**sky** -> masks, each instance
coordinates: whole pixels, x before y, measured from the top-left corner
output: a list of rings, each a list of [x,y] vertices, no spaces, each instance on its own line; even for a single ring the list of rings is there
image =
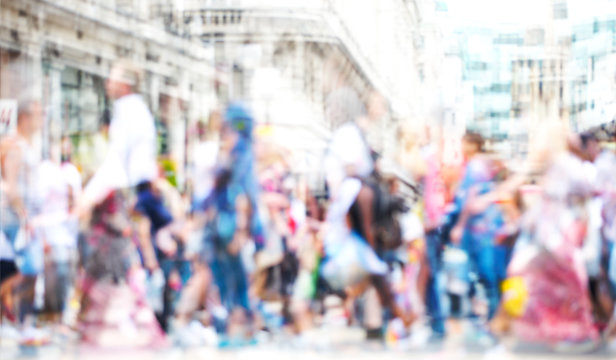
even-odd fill
[[[497,26],[505,24],[526,25],[531,25],[539,22],[545,19],[544,12],[541,5],[550,0],[447,0],[448,13],[452,20],[461,25],[466,23]]]
[[[552,0],[436,0],[447,3],[448,13],[448,18],[452,21],[454,26],[475,25],[494,27],[526,27],[539,24],[544,24],[548,15],[548,11],[552,11]],[[591,21],[598,16],[616,16],[616,0],[568,0],[568,16],[573,23]]]

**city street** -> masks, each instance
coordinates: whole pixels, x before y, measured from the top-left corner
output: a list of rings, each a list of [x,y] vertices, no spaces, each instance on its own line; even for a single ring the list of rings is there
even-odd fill
[[[236,359],[240,360],[367,359],[616,359],[616,0],[0,0],[0,359]]]

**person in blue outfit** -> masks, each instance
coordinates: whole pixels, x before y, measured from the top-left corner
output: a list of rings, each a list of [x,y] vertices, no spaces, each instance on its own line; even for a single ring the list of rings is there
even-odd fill
[[[487,319],[490,320],[496,312],[499,302],[499,275],[505,271],[506,265],[501,257],[505,254],[495,246],[494,240],[498,232],[504,225],[503,215],[498,205],[494,203],[485,203],[477,201],[481,195],[489,194],[494,188],[493,176],[489,161],[483,155],[483,139],[478,133],[468,132],[463,139],[463,152],[467,162],[462,179],[454,200],[455,205],[459,218],[451,234],[451,240],[460,245],[468,254],[471,269],[477,277],[477,282],[483,286],[488,303]],[[471,287],[471,297],[475,296],[476,282],[472,282]]]
[[[204,209],[208,218],[205,234],[206,245],[204,252],[205,260],[210,266],[215,284],[220,295],[221,304],[225,308],[228,318],[218,330],[226,335],[230,341],[243,341],[251,338],[250,321],[252,314],[248,296],[248,281],[240,253],[243,246],[250,241],[254,241],[257,249],[263,248],[263,227],[257,213],[258,182],[254,170],[253,137],[253,117],[242,104],[234,103],[227,107],[222,135],[220,168],[216,177],[214,190],[204,203]]]

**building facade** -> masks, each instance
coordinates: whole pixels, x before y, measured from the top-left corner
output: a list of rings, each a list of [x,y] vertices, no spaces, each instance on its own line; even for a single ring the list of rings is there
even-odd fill
[[[425,16],[435,9],[431,0],[382,0],[378,1],[318,0],[292,1],[287,0],[185,1],[178,7],[178,2],[160,0],[155,14],[170,32],[183,36],[200,39],[206,47],[213,50],[215,67],[227,81],[219,90],[219,98],[223,100],[242,98],[250,104],[259,122],[273,127],[276,140],[290,152],[301,170],[310,173],[318,172],[322,156],[332,132],[339,124],[333,123],[324,116],[324,106],[328,94],[337,87],[345,86],[354,89],[366,103],[372,93],[377,92],[387,100],[390,110],[368,135],[368,142],[387,158],[393,158],[396,152],[395,141],[396,123],[421,116],[427,112],[426,99],[436,93],[436,86],[432,85],[438,64],[428,53],[433,51],[426,43],[433,45],[433,41],[425,41]]]
[[[141,90],[157,121],[161,136],[161,152],[172,160],[177,168],[178,180],[182,186],[187,161],[186,148],[186,135],[191,123],[205,118],[216,102],[212,79],[214,75],[211,55],[195,40],[186,39],[171,33],[151,22],[148,1],[106,1],[67,0],[59,1],[3,0],[0,10],[0,99],[18,99],[28,96],[40,99],[46,110],[46,116],[43,153],[63,136],[72,136],[76,149],[82,149],[89,136],[98,131],[101,114],[110,107],[110,100],[105,96],[104,82],[113,61],[119,58],[129,58],[145,72]],[[93,169],[81,169],[88,173]]]
[[[495,23],[486,19],[475,23],[466,21],[444,26],[447,36],[455,42],[455,51],[449,52],[450,56],[459,58],[463,65],[463,79],[459,89],[472,88],[465,101],[472,104],[472,110],[464,113],[466,127],[474,129],[497,141],[506,139],[516,147],[507,153],[521,153],[535,124],[546,119],[562,119],[571,130],[579,131],[611,121],[616,115],[616,53],[614,47],[616,43],[616,2],[609,0],[593,0],[586,2],[559,0],[543,0],[532,3],[530,20],[519,19],[510,24],[503,22]],[[448,20],[452,20],[447,8],[453,2],[439,1],[439,12]]]
[[[233,99],[243,99],[251,106],[259,123],[272,127],[274,138],[291,153],[298,172],[314,173],[320,166],[322,156],[332,132],[338,125],[324,117],[325,100],[334,88],[345,86],[354,89],[366,103],[375,92],[385,97],[389,109],[368,134],[370,144],[387,158],[393,159],[397,150],[395,138],[398,122],[423,118],[438,119],[440,66],[443,60],[439,29],[433,20],[435,9],[433,0],[372,0],[359,2],[347,0],[64,0],[3,0],[0,14],[0,99],[18,99],[26,92],[41,98],[47,110],[46,140],[51,145],[63,136],[72,136],[77,145],[97,131],[101,116],[111,104],[104,91],[104,80],[114,59],[128,57],[144,70],[143,93],[157,120],[162,138],[161,150],[177,163],[181,186],[190,157],[191,130],[197,121],[204,121],[210,111]]]

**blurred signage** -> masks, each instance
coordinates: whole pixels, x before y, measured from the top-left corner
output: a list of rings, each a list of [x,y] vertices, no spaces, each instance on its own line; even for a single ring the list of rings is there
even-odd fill
[[[4,135],[9,133],[14,130],[17,120],[17,101],[13,99],[0,99],[0,135]]]
[[[257,137],[273,137],[274,135],[274,128],[272,125],[268,124],[263,124],[265,125],[258,125],[255,130]]]

